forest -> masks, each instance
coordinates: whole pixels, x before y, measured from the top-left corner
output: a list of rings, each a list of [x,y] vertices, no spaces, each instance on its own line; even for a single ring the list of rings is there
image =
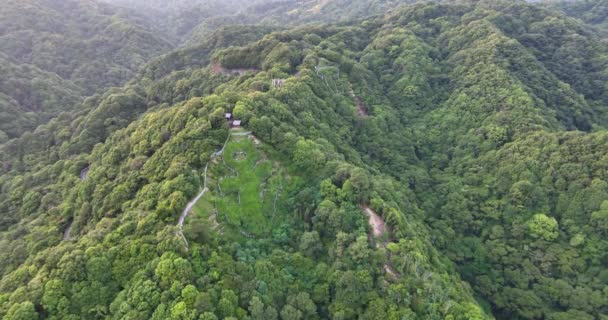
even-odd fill
[[[302,319],[469,319],[608,320],[608,48],[604,0],[533,2],[513,0],[470,0],[434,1],[376,0],[244,1],[9,0],[0,4],[0,178],[0,319],[197,319],[295,320]]]

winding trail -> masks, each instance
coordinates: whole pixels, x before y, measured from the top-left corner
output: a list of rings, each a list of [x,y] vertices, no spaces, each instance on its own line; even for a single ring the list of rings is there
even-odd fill
[[[177,224],[178,230],[176,231],[176,235],[181,238],[182,238],[185,244],[186,250],[190,247],[186,238],[183,233],[183,227],[185,220],[189,214],[196,203],[203,197],[205,193],[209,190],[207,186],[207,176],[209,164],[212,161],[217,157],[223,154],[224,150],[232,135],[238,135],[235,133],[229,134],[221,149],[220,149],[212,154],[208,162],[206,163],[204,171],[203,186],[202,190],[190,201],[180,215]]]

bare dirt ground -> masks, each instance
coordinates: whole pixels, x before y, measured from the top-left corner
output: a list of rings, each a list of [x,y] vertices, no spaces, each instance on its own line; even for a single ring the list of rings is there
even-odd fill
[[[394,272],[389,264],[385,264],[384,267],[385,272],[391,276],[391,277],[396,278],[397,278],[401,277]]]
[[[362,205],[361,207],[368,218],[368,222],[372,229],[373,237],[377,238],[381,237],[384,233],[388,231],[385,221],[367,205]],[[392,268],[390,262],[387,262],[383,268],[386,273],[390,276],[395,279],[400,277]],[[387,242],[377,244],[378,247],[386,248]]]
[[[383,219],[370,208],[367,206],[363,206],[364,211],[366,215],[367,215],[369,219],[369,223],[372,228],[373,232],[374,237],[380,237],[386,230],[386,224]]]
[[[85,167],[85,168],[81,170],[80,175],[80,180],[85,180],[87,178],[89,170],[89,166]]]
[[[63,239],[65,241],[69,241],[73,240],[71,236],[71,232],[73,228],[73,220],[68,226],[64,232]]]
[[[262,142],[253,135],[250,135],[249,138],[252,139],[255,145],[260,145],[261,143]]]
[[[368,117],[369,115],[368,107],[367,107],[362,99],[363,98],[357,97],[355,98],[358,112],[358,115],[362,117]]]

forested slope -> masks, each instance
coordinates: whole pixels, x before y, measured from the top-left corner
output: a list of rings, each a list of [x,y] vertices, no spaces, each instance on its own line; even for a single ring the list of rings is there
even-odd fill
[[[605,319],[608,312],[607,226],[608,222],[607,44],[592,29],[559,13],[524,2],[483,1],[446,4],[421,4],[402,8],[386,16],[348,24],[298,27],[274,32],[272,28],[224,28],[197,46],[178,50],[152,61],[129,84],[86,99],[77,113],[62,115],[31,133],[0,146],[0,274],[0,316],[9,319],[99,319],[318,319]],[[203,190],[207,190],[181,230],[177,222],[184,207]],[[225,118],[226,111],[243,121],[244,130],[231,130]],[[367,219],[375,213],[387,229],[377,235]],[[285,79],[284,84],[275,87],[271,79]]]
[[[105,2],[122,7],[132,8],[154,20],[162,32],[175,43],[195,44],[206,38],[212,32],[222,27],[230,25],[261,25],[277,27],[294,26],[310,23],[350,21],[374,15],[380,15],[399,6],[418,2],[414,0],[307,0],[303,1],[285,0],[232,0],[228,1],[211,0],[146,1],[136,0],[104,0]]]
[[[343,20],[353,19],[381,13],[409,1],[377,1],[370,3],[363,1],[349,4],[333,1],[284,2],[279,5],[271,1],[172,1],[146,2],[112,0],[105,3],[89,0],[29,0],[21,1],[9,0],[0,4],[0,48],[2,68],[7,70],[7,76],[0,89],[3,96],[0,102],[0,141],[16,137],[37,127],[63,111],[70,112],[76,109],[83,98],[95,93],[101,93],[113,86],[120,86],[132,78],[141,67],[152,59],[183,43],[196,46],[205,41],[217,30],[234,25],[262,25],[275,28],[311,22]],[[21,75],[15,75],[15,69],[40,70],[28,71]],[[20,83],[20,90],[14,91],[14,83]],[[57,92],[63,90],[62,98],[57,96]]]
[[[172,49],[172,45],[151,33],[148,25],[140,25],[133,20],[124,18],[120,10],[88,0],[33,0],[17,1],[9,0],[0,4],[0,65],[4,71],[0,91],[3,97],[1,102],[0,135],[6,135],[11,138],[33,129],[63,111],[73,111],[82,98],[97,92],[102,92],[109,87],[122,85],[128,80],[151,58]]]
[[[18,65],[11,62],[7,57],[0,53],[0,69],[3,76],[0,80],[0,143],[6,142],[9,138],[18,136],[25,131],[30,131],[60,112],[78,102],[83,93],[81,88],[69,81],[63,79],[55,74],[43,71],[32,65]]]
[[[580,1],[557,1],[557,7],[562,10],[567,14],[573,17],[580,19],[585,22],[599,27],[605,30],[608,28],[608,2],[604,0],[582,0]]]

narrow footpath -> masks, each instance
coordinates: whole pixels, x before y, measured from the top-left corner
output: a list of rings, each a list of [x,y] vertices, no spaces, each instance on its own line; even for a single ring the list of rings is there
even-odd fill
[[[213,153],[208,161],[205,166],[203,178],[203,184],[202,189],[187,205],[180,215],[178,221],[177,225],[178,229],[176,232],[177,236],[183,239],[185,245],[186,251],[190,247],[186,238],[183,233],[183,226],[187,217],[190,213],[196,204],[205,194],[209,190],[207,186],[207,178],[209,163],[217,158],[223,154],[225,148],[229,141],[231,136],[243,136],[251,134],[251,132],[230,132],[228,136],[221,149]]]

